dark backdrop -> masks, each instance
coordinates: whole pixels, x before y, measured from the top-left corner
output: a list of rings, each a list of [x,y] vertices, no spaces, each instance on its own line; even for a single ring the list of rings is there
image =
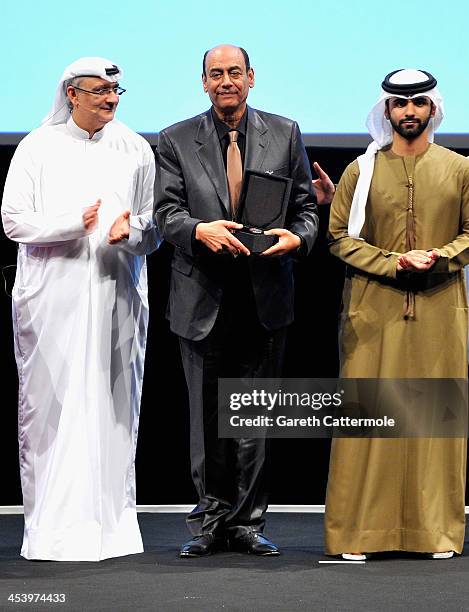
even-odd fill
[[[164,243],[159,250],[148,258],[148,266],[151,309],[137,455],[137,503],[142,504],[179,504],[196,502],[190,475],[188,446],[189,442],[187,394],[176,339],[171,333],[164,315],[168,295],[171,247]],[[324,205],[320,210],[320,237],[310,256],[296,265],[296,319],[289,332],[284,375],[291,377],[336,377],[338,372],[337,324],[343,278],[343,264],[328,253],[325,242],[329,207]],[[14,279],[14,268],[4,267],[15,264],[17,247],[0,232],[0,265],[3,269],[7,291],[0,291],[1,339],[0,343],[1,367],[1,426],[0,463],[1,467],[0,505],[22,504],[17,455],[17,383],[11,328],[11,301],[9,295]],[[294,440],[273,440],[271,483],[271,502],[278,504],[323,504],[325,497],[330,441],[321,439],[298,439]],[[363,151],[359,149],[321,147],[307,151],[311,161],[317,161],[327,170],[333,181],[337,183],[346,165]],[[7,169],[15,146],[0,146],[0,183],[2,192]],[[458,150],[467,156],[469,150]]]

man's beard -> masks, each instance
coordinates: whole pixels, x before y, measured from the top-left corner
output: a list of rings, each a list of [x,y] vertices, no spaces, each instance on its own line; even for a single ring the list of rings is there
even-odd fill
[[[428,118],[423,121],[417,118],[412,119],[416,122],[411,126],[405,124],[406,119],[402,119],[398,124],[391,119],[390,120],[391,124],[396,133],[397,133],[405,139],[410,141],[415,139],[423,133],[427,127],[431,118],[431,114],[429,114]]]

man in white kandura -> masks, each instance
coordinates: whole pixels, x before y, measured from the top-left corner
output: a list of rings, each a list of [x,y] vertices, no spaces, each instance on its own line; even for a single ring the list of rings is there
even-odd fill
[[[123,72],[113,62],[100,58],[82,58],[66,68],[58,85],[54,106],[42,126],[25,137],[16,149],[6,181],[2,207],[3,226],[8,237],[19,243],[17,272],[13,293],[13,323],[19,382],[19,450],[25,521],[24,539],[21,553],[26,559],[95,561],[144,551],[136,515],[134,463],[146,341],[148,310],[145,254],[157,249],[158,237],[152,222],[154,159],[150,146],[144,139],[113,118],[121,93],[125,92],[117,83]]]

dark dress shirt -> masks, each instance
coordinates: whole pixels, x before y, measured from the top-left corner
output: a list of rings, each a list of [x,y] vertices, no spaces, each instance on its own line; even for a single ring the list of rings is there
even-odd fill
[[[227,151],[229,144],[229,138],[228,133],[233,129],[222,121],[219,118],[213,108],[211,110],[213,120],[215,125],[219,140],[223,158],[225,169],[226,171],[227,161]],[[246,144],[247,118],[247,107],[236,129],[239,133],[237,143],[241,154],[242,164],[244,170],[244,164]]]

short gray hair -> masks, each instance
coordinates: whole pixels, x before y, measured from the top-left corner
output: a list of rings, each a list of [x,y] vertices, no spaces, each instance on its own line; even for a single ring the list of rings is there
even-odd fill
[[[80,87],[80,85],[84,77],[85,76],[77,76],[67,81],[65,81],[64,85],[65,95],[69,86],[76,87]],[[71,111],[73,110],[73,106],[67,96],[67,103],[70,110]]]

